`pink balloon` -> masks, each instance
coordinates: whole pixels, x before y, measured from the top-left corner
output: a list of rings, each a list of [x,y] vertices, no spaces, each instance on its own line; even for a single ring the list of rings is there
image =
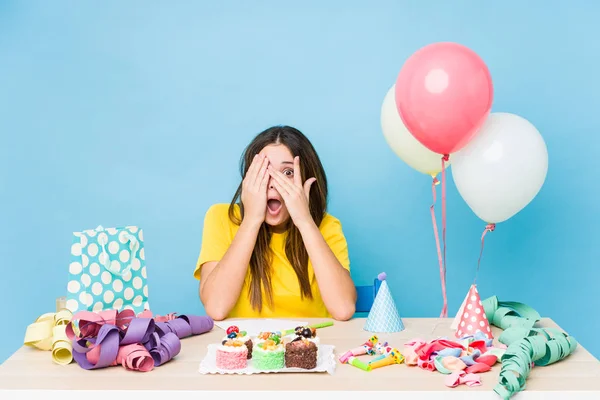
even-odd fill
[[[397,78],[395,89],[396,102],[399,114],[407,128],[416,139],[433,152],[446,155],[460,150],[474,137],[489,115],[493,99],[493,87],[490,73],[485,63],[475,52],[464,46],[456,43],[443,42],[425,46],[413,54],[404,64]]]

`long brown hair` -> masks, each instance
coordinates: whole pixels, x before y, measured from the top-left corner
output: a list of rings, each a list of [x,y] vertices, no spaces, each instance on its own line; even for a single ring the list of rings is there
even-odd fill
[[[243,180],[252,162],[254,155],[259,153],[266,146],[272,144],[281,144],[286,146],[294,156],[300,156],[300,167],[302,182],[311,177],[317,178],[310,188],[309,201],[310,213],[316,225],[319,227],[326,213],[328,194],[326,174],[317,153],[312,144],[304,134],[297,129],[289,126],[275,126],[265,130],[257,135],[246,148],[240,160],[240,173]],[[272,232],[270,227],[264,221],[258,234],[255,246],[250,261],[250,269],[251,279],[249,295],[249,299],[253,308],[262,311],[263,301],[261,288],[264,288],[268,303],[272,306],[273,296],[271,282],[271,272],[272,253],[270,247]],[[308,254],[299,231],[290,217],[287,223],[287,233],[285,248],[285,253],[297,276],[302,298],[313,299],[308,271]],[[244,208],[241,201],[242,184],[241,182],[229,206],[229,218],[239,226],[244,216]],[[235,214],[235,205],[239,206],[241,218]]]

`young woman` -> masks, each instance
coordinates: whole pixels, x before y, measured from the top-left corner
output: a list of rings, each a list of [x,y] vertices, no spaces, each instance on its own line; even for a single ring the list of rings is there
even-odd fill
[[[246,149],[241,164],[242,180],[230,204],[217,204],[210,207],[205,217],[201,250],[193,276],[200,281],[199,295],[208,315],[216,320],[237,317],[249,318],[272,317],[331,317],[337,320],[349,320],[355,312],[356,290],[351,278],[347,245],[339,220],[326,212],[328,190],[326,176],[318,155],[309,140],[297,129],[287,126],[274,126],[258,134]]]

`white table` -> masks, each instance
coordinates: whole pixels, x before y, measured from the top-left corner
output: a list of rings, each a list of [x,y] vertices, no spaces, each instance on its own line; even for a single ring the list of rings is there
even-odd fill
[[[155,398],[200,399],[202,395],[223,398],[246,395],[242,391],[264,391],[259,398],[303,399],[321,392],[340,392],[339,397],[367,399],[371,396],[381,397],[385,391],[396,392],[404,398],[431,397],[449,399],[500,399],[493,391],[501,366],[498,362],[491,371],[481,374],[482,385],[474,387],[463,385],[453,388],[446,387],[443,382],[445,375],[402,364],[381,368],[366,372],[352,366],[338,363],[334,374],[320,373],[290,373],[247,375],[203,375],[198,372],[199,364],[206,353],[208,343],[218,343],[225,332],[216,326],[211,332],[183,339],[181,352],[175,359],[146,373],[127,371],[121,366],[88,371],[73,363],[64,367],[53,363],[49,352],[23,346],[0,366],[0,399],[23,399],[32,394],[43,394],[45,398],[80,398],[91,399],[124,398]],[[565,359],[547,367],[535,367],[530,374],[525,391],[517,395],[513,399],[581,398],[600,399],[600,362],[579,344],[577,350]],[[424,318],[420,319],[407,318],[403,319],[406,330],[391,334],[379,333],[379,338],[401,349],[406,341],[419,337],[427,340],[451,335],[450,325],[453,319]],[[335,321],[333,326],[318,330],[322,343],[335,345],[337,356],[349,349],[364,343],[372,334],[363,330],[365,319],[360,318],[345,322]],[[537,326],[558,327],[551,319],[542,319]],[[500,331],[493,326],[494,337],[499,337]],[[324,321],[307,319],[309,323]],[[294,391],[310,391],[304,393]]]

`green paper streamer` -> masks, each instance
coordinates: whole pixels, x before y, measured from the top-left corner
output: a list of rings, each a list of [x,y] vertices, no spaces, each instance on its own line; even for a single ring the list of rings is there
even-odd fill
[[[501,302],[495,295],[482,302],[486,316],[491,324],[503,330],[498,340],[508,346],[500,358],[502,365],[498,382],[494,390],[503,400],[508,400],[518,392],[525,390],[526,381],[533,366],[546,366],[559,361],[573,353],[577,346],[577,340],[555,328],[535,328],[534,326],[541,318],[538,312],[529,306],[516,302]]]

